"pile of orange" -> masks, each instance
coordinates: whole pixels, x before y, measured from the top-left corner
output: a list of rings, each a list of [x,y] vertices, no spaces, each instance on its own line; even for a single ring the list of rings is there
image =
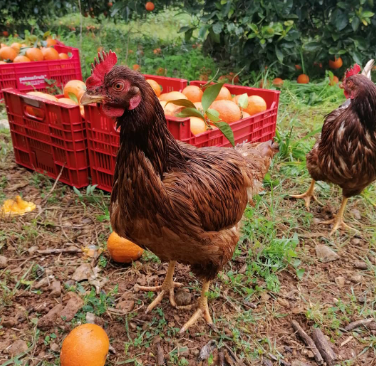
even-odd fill
[[[0,60],[1,64],[8,63],[15,63],[30,62],[43,61],[65,59],[69,58],[68,54],[64,53],[59,53],[54,47],[58,41],[52,38],[47,38],[46,43],[46,47],[35,47],[29,46],[24,43],[20,43],[16,42],[8,46],[4,44],[1,44],[0,53]]]
[[[26,94],[30,95],[49,100],[59,103],[69,105],[76,105],[80,106],[80,112],[83,118],[84,116],[84,107],[79,103],[86,89],[86,86],[84,82],[79,80],[71,80],[63,87],[64,98],[58,98],[52,95],[42,92],[29,92]],[[26,112],[32,115],[37,117],[41,117],[39,110],[31,106],[27,106]]]
[[[235,122],[258,113],[265,111],[267,107],[265,100],[259,96],[248,96],[248,107],[243,109],[238,104],[238,100],[239,96],[232,96],[228,88],[223,85],[215,101],[211,104],[210,108],[215,110],[219,113],[219,117],[223,122],[230,123]],[[167,93],[161,93],[161,87],[156,81],[148,79],[147,81],[152,87],[160,102],[166,116],[178,117],[179,113],[186,107],[167,102],[174,100],[184,99],[188,100],[194,104],[196,108],[202,112],[202,106],[201,102],[203,95],[203,91],[199,86],[189,85],[180,92],[175,91]],[[196,135],[204,132],[208,130],[208,128],[216,128],[213,126],[209,127],[201,118],[195,117],[190,117],[190,126],[192,134]],[[211,123],[210,119],[208,122]]]

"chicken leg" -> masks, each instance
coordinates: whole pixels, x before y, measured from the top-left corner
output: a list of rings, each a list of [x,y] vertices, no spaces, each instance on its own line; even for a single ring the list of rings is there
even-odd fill
[[[158,305],[162,300],[165,294],[169,292],[169,299],[172,306],[177,307],[174,294],[174,288],[183,286],[183,284],[179,283],[173,281],[173,276],[175,268],[176,261],[170,261],[166,276],[164,281],[162,285],[158,286],[143,286],[135,285],[135,291],[150,291],[154,292],[161,291],[151,304],[147,307],[146,313],[148,313]]]
[[[305,201],[305,205],[307,209],[307,211],[310,211],[310,202],[312,197],[318,204],[322,206],[322,204],[317,198],[314,194],[314,192],[315,180],[312,180],[312,181],[309,188],[304,194],[296,195],[290,195],[290,197],[295,198],[303,198]]]
[[[203,285],[202,286],[201,296],[198,301],[198,308],[192,316],[183,326],[179,332],[181,334],[185,332],[189,327],[196,323],[198,319],[199,319],[202,315],[208,324],[208,325],[213,326],[213,322],[209,312],[208,303],[207,292],[209,291],[210,281],[204,281]],[[191,307],[189,306],[184,306],[180,307],[177,308],[181,309],[186,309]]]
[[[333,219],[327,220],[328,221],[323,221],[318,224],[321,224],[326,225],[333,224],[333,227],[329,235],[330,237],[336,231],[340,228],[344,230],[344,229],[358,231],[345,223],[343,220],[343,217],[348,198],[344,197],[340,208],[338,212]]]

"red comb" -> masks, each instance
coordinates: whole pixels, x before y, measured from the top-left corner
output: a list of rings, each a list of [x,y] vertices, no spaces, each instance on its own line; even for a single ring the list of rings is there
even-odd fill
[[[116,54],[110,50],[108,53],[103,51],[98,53],[98,61],[95,57],[92,67],[92,75],[87,79],[86,83],[87,87],[91,87],[98,86],[103,84],[105,75],[110,71],[117,62],[117,58]]]
[[[348,69],[345,74],[345,78],[358,74],[361,70],[360,66],[357,64],[355,64],[352,68]]]

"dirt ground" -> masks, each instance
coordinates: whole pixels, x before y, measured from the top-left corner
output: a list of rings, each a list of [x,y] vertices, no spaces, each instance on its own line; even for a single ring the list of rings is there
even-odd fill
[[[164,362],[169,365],[285,365],[300,366],[321,364],[315,357],[314,352],[295,332],[291,321],[297,321],[310,337],[314,327],[321,329],[337,357],[332,365],[376,365],[376,322],[369,322],[349,331],[345,329],[352,321],[375,318],[376,264],[374,222],[369,220],[375,216],[363,215],[364,202],[359,198],[351,202],[348,210],[352,226],[359,226],[360,221],[363,234],[342,233],[329,240],[329,228],[317,224],[319,220],[332,216],[339,204],[338,198],[331,200],[331,206],[320,207],[314,204],[312,214],[300,214],[294,219],[298,244],[295,250],[301,272],[290,262],[277,272],[278,290],[268,290],[268,277],[254,276],[253,259],[267,265],[267,258],[258,257],[260,242],[246,239],[240,243],[233,260],[224,269],[212,285],[209,305],[217,330],[212,330],[201,320],[185,334],[178,336],[179,329],[193,312],[174,309],[166,299],[149,316],[143,313],[154,295],[134,291],[134,285],[161,284],[168,266],[146,251],[142,258],[131,265],[119,265],[111,261],[106,251],[101,253],[110,232],[108,212],[109,195],[97,190],[92,194],[81,191],[81,197],[69,187],[59,183],[53,188],[53,181],[16,165],[14,161],[9,134],[3,132],[0,136],[2,158],[0,162],[0,202],[21,192],[24,199],[34,202],[38,208],[25,216],[0,219],[0,255],[6,257],[0,263],[0,365],[58,365],[61,345],[65,336],[77,325],[86,322],[94,322],[102,326],[108,334],[111,346],[106,365],[158,365]],[[271,221],[276,238],[282,238],[292,225],[290,215],[296,207],[303,213],[302,204],[286,198],[284,194],[292,188],[288,179],[279,187],[280,199],[276,201],[277,219],[268,204],[258,203],[258,214]],[[185,265],[178,265],[174,279],[185,284],[184,290],[179,296],[188,295],[188,302],[196,301],[201,285]],[[330,258],[319,258],[320,244],[332,250]],[[202,348],[210,342],[213,349],[205,356]],[[264,202],[271,199],[268,191]],[[274,165],[275,175],[279,169]],[[360,211],[362,219],[356,217]]]

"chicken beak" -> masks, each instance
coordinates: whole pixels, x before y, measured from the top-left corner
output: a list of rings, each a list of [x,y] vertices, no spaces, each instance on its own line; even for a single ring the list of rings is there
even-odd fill
[[[85,92],[82,97],[80,101],[81,106],[82,105],[86,105],[94,103],[102,103],[105,97],[101,95],[91,95],[86,92]]]

